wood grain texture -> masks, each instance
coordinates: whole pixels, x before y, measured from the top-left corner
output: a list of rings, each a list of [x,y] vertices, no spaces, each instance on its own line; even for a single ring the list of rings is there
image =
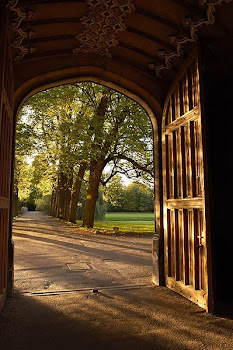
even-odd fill
[[[164,211],[165,244],[166,258],[166,282],[167,286],[209,311],[208,297],[211,292],[208,287],[208,275],[207,256],[208,248],[206,238],[205,205],[203,201],[205,197],[202,143],[201,112],[200,102],[199,75],[197,56],[194,54],[185,68],[182,74],[179,74],[168,95],[163,115],[162,133],[163,147]]]
[[[0,294],[2,296],[7,287],[8,261],[9,226],[10,198],[11,174],[12,143],[13,129],[13,98],[14,90],[13,65],[9,33],[7,9],[3,7],[0,7],[0,48],[1,52],[0,67],[0,83],[1,87],[0,92]]]

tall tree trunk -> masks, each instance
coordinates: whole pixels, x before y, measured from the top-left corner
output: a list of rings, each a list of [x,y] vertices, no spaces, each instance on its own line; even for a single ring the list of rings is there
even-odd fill
[[[80,165],[80,166],[77,177],[74,183],[72,196],[71,201],[70,213],[69,217],[69,221],[73,223],[76,223],[77,207],[78,202],[81,188],[82,183],[83,179],[87,166],[86,162]]]
[[[62,171],[59,176],[58,187],[58,191],[57,189],[58,195],[57,206],[56,217],[63,219],[64,211],[65,197],[65,193],[64,189],[65,187],[65,183],[67,179]]]
[[[94,221],[94,217],[96,204],[98,197],[98,193],[99,185],[102,173],[105,166],[105,158],[111,145],[118,133],[119,128],[120,124],[124,121],[125,115],[125,111],[122,111],[119,116],[117,116],[114,124],[112,130],[108,134],[104,142],[103,141],[103,128],[105,120],[108,105],[109,101],[109,96],[103,95],[97,111],[98,122],[98,127],[95,131],[95,135],[93,145],[92,143],[93,154],[96,154],[95,150],[100,151],[101,156],[96,159],[91,161],[90,168],[90,173],[84,213],[83,223],[83,227],[93,227]]]
[[[94,216],[95,212],[96,202],[98,198],[98,193],[99,185],[103,169],[104,169],[105,164],[103,156],[96,161],[93,161],[90,168],[91,168],[90,173],[88,187],[86,198],[86,202],[84,212],[83,224],[82,225],[83,227],[92,228],[94,223]]]
[[[71,190],[73,183],[73,177],[69,178],[66,177],[66,182],[64,192],[64,199],[65,197],[64,206],[63,219],[67,221],[69,221],[70,206],[71,202]]]
[[[59,189],[57,186],[56,192],[55,203],[55,207],[54,216],[57,217],[58,217],[59,205],[60,198],[59,193]]]
[[[51,197],[50,210],[49,212],[51,216],[55,216],[56,210],[56,190],[57,189],[53,188]]]
[[[18,189],[15,191],[13,191],[13,217],[15,217],[19,215],[19,206],[18,193]]]

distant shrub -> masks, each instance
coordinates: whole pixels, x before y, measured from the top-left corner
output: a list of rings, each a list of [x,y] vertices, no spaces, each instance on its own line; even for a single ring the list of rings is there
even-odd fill
[[[34,200],[30,198],[28,200],[20,201],[19,204],[20,208],[25,207],[29,208],[28,209],[28,211],[35,211],[36,209],[36,204]]]
[[[98,199],[96,203],[95,214],[94,218],[95,218],[96,221],[103,221],[105,220],[106,208],[106,204],[103,198],[103,196],[101,192],[99,191],[98,195]]]
[[[41,199],[36,199],[36,210],[39,211],[43,212],[47,214],[49,214],[50,210],[51,196],[52,195],[47,195],[40,198]]]

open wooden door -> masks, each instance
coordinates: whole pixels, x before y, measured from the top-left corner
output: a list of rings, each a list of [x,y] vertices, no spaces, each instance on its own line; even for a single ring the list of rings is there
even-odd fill
[[[13,117],[13,68],[11,54],[11,50],[9,38],[7,9],[4,7],[0,7],[0,53],[1,51],[0,60],[0,306],[6,293],[7,283],[8,259],[9,224],[10,198],[11,166],[12,150]]]
[[[198,57],[195,52],[177,78],[168,95],[164,108],[162,129],[163,157],[164,212],[165,266],[166,285],[170,288],[207,310],[211,310],[210,299],[210,288],[208,254],[209,246],[206,229],[205,191],[204,184],[202,128],[202,122],[200,96],[200,86]]]

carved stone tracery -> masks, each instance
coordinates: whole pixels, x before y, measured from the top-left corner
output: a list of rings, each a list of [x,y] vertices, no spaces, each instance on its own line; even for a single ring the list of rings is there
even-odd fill
[[[24,20],[32,18],[36,16],[36,14],[30,10],[26,12],[22,11],[18,6],[19,0],[12,0],[8,1],[7,6],[11,12],[12,14],[12,19],[10,29],[14,32],[15,36],[15,40],[12,46],[17,49],[18,53],[15,58],[14,61],[19,61],[23,59],[26,54],[31,54],[36,51],[36,49],[31,47],[26,47],[22,45],[22,43],[26,38],[30,38],[36,34],[31,30],[25,31],[20,28],[21,25]]]
[[[89,13],[85,16],[81,18],[81,22],[85,28],[83,32],[76,37],[79,41],[81,45],[72,51],[76,54],[83,53],[92,53],[110,58],[112,57],[110,51],[111,47],[117,46],[118,42],[116,36],[118,32],[126,30],[125,19],[126,15],[135,11],[134,0],[85,0],[89,8]],[[184,18],[182,21],[183,25],[189,28],[190,34],[183,37],[179,37],[175,35],[170,36],[168,39],[176,45],[176,50],[169,52],[161,50],[156,53],[163,59],[163,63],[149,63],[148,68],[155,72],[157,78],[162,78],[162,72],[173,67],[173,59],[182,57],[184,53],[184,46],[188,43],[196,42],[198,39],[198,32],[201,27],[215,23],[215,18],[216,6],[220,6],[224,3],[229,3],[233,0],[199,0],[200,6],[206,6],[206,17],[195,21],[190,18]],[[31,54],[37,50],[31,47],[26,47],[22,44],[25,39],[29,39],[36,34],[30,30],[22,30],[20,27],[23,21],[29,18],[33,18],[36,14],[30,10],[23,12],[19,6],[21,0],[7,0],[7,6],[12,14],[12,19],[11,28],[15,34],[15,40],[12,46],[18,50],[18,54],[15,58],[16,61],[22,60],[26,54]]]
[[[82,45],[74,50],[74,54],[83,53],[93,53],[111,58],[110,48],[119,44],[116,38],[117,32],[126,30],[125,19],[126,14],[135,11],[133,0],[86,0],[86,1],[91,11],[87,15],[80,19],[86,29],[76,37]]]
[[[169,53],[163,50],[158,51],[158,55],[162,58],[164,58],[164,64],[156,64],[152,63],[148,65],[149,68],[155,71],[157,78],[162,78],[161,72],[164,70],[171,69],[172,67],[172,60],[177,57],[182,57],[184,53],[183,48],[185,44],[192,42],[196,42],[198,39],[198,31],[202,26],[206,25],[215,24],[215,18],[216,6],[222,5],[224,2],[227,3],[231,2],[233,0],[217,0],[213,1],[205,0],[199,0],[200,6],[207,6],[206,17],[205,19],[203,18],[197,21],[192,21],[191,17],[183,19],[183,25],[189,27],[190,31],[190,36],[186,36],[182,38],[177,38],[177,36],[170,36],[170,41],[176,43],[176,50]]]

